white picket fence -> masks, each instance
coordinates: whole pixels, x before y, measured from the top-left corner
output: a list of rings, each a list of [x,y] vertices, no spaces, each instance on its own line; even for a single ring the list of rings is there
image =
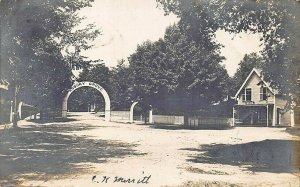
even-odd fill
[[[130,111],[111,111],[111,116],[110,120],[115,122],[119,122],[128,123],[130,122]],[[134,115],[133,118],[134,121],[142,121],[145,119],[140,115]]]
[[[129,122],[130,116],[130,112],[128,111],[111,111],[111,116],[110,120],[112,121],[119,122]]]
[[[182,116],[175,116],[159,115],[153,115],[153,122],[159,124],[184,124],[184,117]]]
[[[198,128],[198,127],[209,128],[221,128],[232,127],[233,125],[233,119],[231,118],[225,118],[207,117],[189,117],[188,122],[188,126]]]

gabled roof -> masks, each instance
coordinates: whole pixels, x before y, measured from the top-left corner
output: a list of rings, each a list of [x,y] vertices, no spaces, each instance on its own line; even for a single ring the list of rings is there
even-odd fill
[[[236,100],[239,94],[246,84],[253,74],[256,73],[261,80],[264,84],[269,90],[269,91],[275,95],[276,94],[272,88],[271,90],[269,83],[268,83],[264,81],[262,76],[261,74],[261,70],[259,70],[255,68],[253,68],[252,71],[251,71],[242,85],[235,95],[235,98]]]

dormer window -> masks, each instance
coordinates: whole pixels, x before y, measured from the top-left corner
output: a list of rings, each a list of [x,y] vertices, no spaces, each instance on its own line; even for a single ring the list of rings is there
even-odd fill
[[[262,87],[264,86],[260,87],[260,100],[267,100],[267,87]]]

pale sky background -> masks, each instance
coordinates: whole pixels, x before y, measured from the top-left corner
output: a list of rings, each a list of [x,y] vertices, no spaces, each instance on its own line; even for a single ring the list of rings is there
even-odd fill
[[[102,35],[97,38],[94,42],[94,48],[84,53],[87,56],[92,59],[102,59],[106,66],[113,67],[117,65],[118,60],[123,59],[127,60],[130,54],[134,53],[138,45],[147,40],[155,41],[164,36],[165,29],[179,20],[175,15],[164,16],[164,10],[157,8],[157,4],[155,0],[95,0],[91,7],[81,10],[80,15],[87,17],[86,22],[93,23],[102,31]],[[224,64],[230,76],[234,74],[238,66],[238,64],[246,53],[257,52],[263,48],[258,46],[260,44],[258,35],[244,33],[237,35],[231,35],[223,31],[217,31],[217,40],[226,47],[221,50],[221,54],[226,57]]]

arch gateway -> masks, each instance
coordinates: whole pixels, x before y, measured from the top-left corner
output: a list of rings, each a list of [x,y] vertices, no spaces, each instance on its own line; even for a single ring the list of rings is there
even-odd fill
[[[137,102],[133,102],[130,108],[129,121],[131,123],[133,123],[133,113],[134,107],[139,103]],[[150,105],[151,110],[150,108],[149,113],[149,123],[153,123],[153,117],[152,106]]]
[[[94,88],[100,92],[103,95],[105,103],[105,121],[110,121],[110,100],[109,96],[104,88],[98,84],[93,82],[85,81],[83,82],[75,82],[72,86],[72,87],[68,92],[64,98],[63,100],[62,107],[62,116],[63,118],[67,118],[67,104],[69,96],[73,93],[72,92],[79,88],[84,87],[90,87]]]

